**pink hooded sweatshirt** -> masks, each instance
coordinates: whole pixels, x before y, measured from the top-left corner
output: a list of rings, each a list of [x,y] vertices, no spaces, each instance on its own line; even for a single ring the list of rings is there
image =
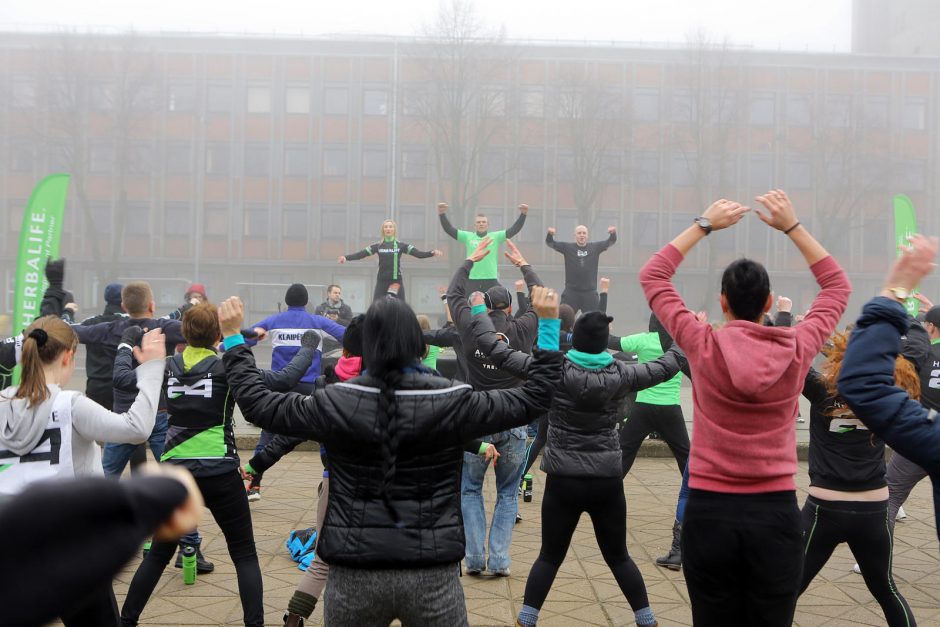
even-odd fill
[[[640,271],[640,282],[650,306],[665,328],[686,353],[693,376],[694,428],[689,462],[690,488],[726,493],[757,493],[796,490],[794,476],[797,469],[795,421],[804,380],[812,361],[835,328],[847,307],[851,286],[843,270],[830,255],[810,267],[821,289],[809,313],[799,325],[791,328],[769,327],[745,321],[731,321],[715,331],[708,323],[701,323],[686,306],[670,280],[684,257],[669,243],[648,261]]]

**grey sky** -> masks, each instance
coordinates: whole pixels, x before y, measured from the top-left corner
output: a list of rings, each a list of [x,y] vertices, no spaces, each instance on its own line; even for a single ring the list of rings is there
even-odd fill
[[[713,40],[727,38],[734,44],[769,49],[847,51],[850,45],[851,23],[851,0],[660,0],[656,2],[632,0],[476,0],[477,13],[492,26],[504,25],[510,38],[638,42],[683,42],[687,34],[702,27]],[[437,0],[317,0],[305,2],[294,0],[162,0],[158,2],[140,2],[124,0],[94,0],[85,3],[72,0],[0,0],[0,29],[30,30],[69,29],[119,30],[131,27],[140,31],[181,31],[270,34],[300,34],[312,36],[330,33],[412,35],[437,12]]]

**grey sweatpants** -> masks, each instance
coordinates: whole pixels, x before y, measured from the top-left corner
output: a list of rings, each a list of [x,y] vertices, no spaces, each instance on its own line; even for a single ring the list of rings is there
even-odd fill
[[[896,519],[899,509],[907,499],[916,484],[927,476],[926,470],[895,452],[888,463],[886,471],[886,479],[889,490],[888,511],[887,516],[893,538]]]
[[[329,477],[324,477],[321,482],[319,491],[316,518],[317,539],[314,546],[315,558],[304,573],[300,582],[297,587],[297,591],[308,594],[318,600],[321,596],[329,574],[329,566],[321,558],[316,550],[323,527],[328,500],[329,490]]]
[[[324,623],[330,627],[386,627],[397,617],[404,627],[464,627],[468,625],[467,612],[458,563],[443,566],[409,569],[360,569],[333,565],[330,570],[329,583],[325,591]]]

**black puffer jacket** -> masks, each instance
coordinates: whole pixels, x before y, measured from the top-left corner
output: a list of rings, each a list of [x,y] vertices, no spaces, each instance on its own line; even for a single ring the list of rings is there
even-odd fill
[[[468,385],[455,385],[441,377],[417,373],[404,374],[397,396],[398,411],[397,428],[398,451],[395,477],[387,493],[400,521],[397,525],[383,498],[382,453],[383,436],[377,417],[379,391],[371,377],[363,376],[319,390],[310,395],[272,393],[264,388],[249,348],[237,345],[223,356],[229,384],[246,419],[272,432],[320,440],[330,452],[330,498],[318,549],[326,562],[356,568],[414,568],[456,563],[463,558],[465,544],[460,503],[460,476],[464,443],[475,438],[526,424],[546,411],[561,368],[562,354],[538,350],[532,362],[527,383],[522,388],[474,393]]]
[[[592,369],[579,366],[569,358],[564,360],[560,380],[556,382],[555,395],[548,413],[549,423],[541,467],[546,473],[574,477],[621,477],[621,450],[617,426],[623,419],[625,402],[632,393],[657,385],[672,378],[685,364],[685,356],[677,346],[672,346],[660,359],[640,364],[629,364],[615,360],[603,368]],[[475,314],[472,325],[477,346],[498,367],[519,376],[525,376],[525,370],[530,367],[530,356],[514,350],[500,340],[487,316]]]

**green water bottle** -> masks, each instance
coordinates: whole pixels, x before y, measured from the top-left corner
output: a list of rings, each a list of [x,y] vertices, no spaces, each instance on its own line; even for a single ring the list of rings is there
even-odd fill
[[[525,474],[524,477],[523,498],[524,502],[532,502],[533,493],[532,489],[533,485],[533,476],[530,474]]]
[[[142,551],[142,557],[145,559],[151,548],[152,542],[153,541],[149,539],[144,543]]]
[[[183,581],[185,585],[191,585],[195,584],[197,575],[197,560],[195,547],[191,545],[185,545],[182,550]]]

